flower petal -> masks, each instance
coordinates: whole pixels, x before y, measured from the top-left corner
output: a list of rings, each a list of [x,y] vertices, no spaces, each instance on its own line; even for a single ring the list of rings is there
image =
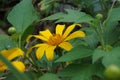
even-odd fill
[[[71,50],[73,48],[71,44],[68,42],[62,42],[62,43],[58,45],[60,47],[66,50],[67,51]]]
[[[59,23],[56,27],[56,34],[58,34],[62,35],[63,31],[65,27],[65,25],[59,25]]]
[[[25,66],[23,62],[19,61],[13,61],[12,63],[13,65],[18,71],[23,72],[25,71]]]
[[[39,34],[43,36],[48,39],[49,39],[49,37],[53,35],[51,34],[50,30],[46,29],[48,30],[42,31],[40,31]]]
[[[49,46],[46,50],[46,58],[50,61],[52,61],[54,56],[54,49],[57,47],[55,46]]]
[[[19,48],[11,48],[13,49],[5,50],[1,51],[1,54],[9,60],[11,60],[19,56],[24,56],[24,52]]]
[[[36,51],[36,57],[39,59],[41,59],[44,54],[44,53],[46,49],[46,47],[47,49],[49,45],[47,44],[43,44],[45,45],[41,45]]]
[[[30,52],[31,53],[33,48],[38,47],[40,47],[45,44],[43,43],[39,44],[35,44],[37,45],[31,47],[27,50],[26,54],[27,58]]]
[[[67,37],[66,38],[64,41],[66,41],[74,38],[81,37],[85,37],[85,33],[82,31],[76,31],[74,32]]]
[[[68,26],[68,27],[64,33],[63,36],[65,38],[69,35],[71,31],[75,28],[76,24],[75,24]]]
[[[2,72],[6,70],[7,68],[6,64],[5,66],[0,60],[0,72]]]
[[[39,35],[29,35],[26,40],[27,44],[29,42],[30,38],[34,37],[40,39],[44,41],[45,41],[49,40],[43,36]]]

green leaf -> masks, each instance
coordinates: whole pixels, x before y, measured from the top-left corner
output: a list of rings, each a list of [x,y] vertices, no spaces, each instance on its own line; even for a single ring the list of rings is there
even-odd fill
[[[56,74],[48,73],[45,74],[41,77],[37,80],[60,80]]]
[[[59,76],[64,77],[72,77],[72,79],[70,80],[92,80],[92,76],[96,75],[96,77],[99,73],[100,74],[102,75],[101,71],[102,73],[103,70],[104,69],[101,64],[90,64],[86,63],[88,64],[85,63],[83,64],[72,64],[68,66],[58,73]],[[99,71],[98,69],[99,67]]]
[[[78,46],[74,47],[71,51],[68,52],[57,60],[56,62],[62,62],[74,60],[79,59],[81,59],[92,55],[93,51],[89,48],[84,46]]]
[[[24,45],[26,41],[26,39],[28,36],[28,35],[32,34],[35,28],[34,29],[34,25],[30,25],[30,26],[26,28],[22,35],[21,40],[22,44]]]
[[[68,14],[63,13],[59,12],[61,13],[57,13],[47,17],[41,20],[58,20],[55,22],[71,22],[78,23],[87,22],[88,23],[94,19],[89,15],[85,13],[78,11],[79,10],[66,9],[67,13]]]
[[[17,79],[18,80],[31,80],[29,78],[22,73],[21,73],[15,68],[14,67],[4,56],[0,54],[0,60],[5,63],[5,65],[9,66],[8,67],[12,72]]]
[[[7,49],[11,48],[16,46],[12,39],[8,36],[4,34],[0,34],[0,50]]]
[[[32,24],[33,22],[34,21],[38,19],[37,15],[32,4],[32,0],[22,0],[20,3],[15,6],[9,14],[7,18],[10,23],[16,28],[17,32],[21,32],[25,30],[28,26]]]
[[[95,50],[92,57],[92,62],[94,63],[101,58],[105,56],[106,52],[102,50],[97,48],[96,50],[95,48]]]
[[[94,29],[90,27],[86,27],[88,28],[82,28],[82,30],[86,32],[86,36],[85,40],[89,47],[94,49],[95,48],[97,47],[99,40],[99,38]]]
[[[109,15],[107,16],[109,16],[109,20],[107,21],[112,22],[120,20],[120,14],[119,16],[120,12],[120,7],[116,8],[113,8]]]
[[[12,74],[11,74],[7,76],[4,80],[16,80],[16,77]]]
[[[106,53],[106,54],[103,59],[102,62],[105,67],[110,66],[108,65],[114,64],[120,67],[120,55],[119,50],[120,52],[120,47],[115,47],[117,48],[113,48],[110,52]]]
[[[118,25],[117,27],[118,22],[120,19],[120,7],[118,8],[113,8],[111,12],[109,12],[110,14],[108,16],[108,20],[106,21],[105,28],[104,38],[106,42],[106,44],[109,44],[107,45],[111,44],[110,45],[113,44],[117,41],[119,40],[120,34],[120,29]]]

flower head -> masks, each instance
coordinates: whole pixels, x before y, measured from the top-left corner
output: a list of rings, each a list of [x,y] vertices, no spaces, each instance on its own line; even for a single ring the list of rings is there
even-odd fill
[[[68,26],[68,27],[64,32],[65,26],[66,25],[59,25],[59,23],[56,27],[55,34],[52,34],[48,29],[44,31],[40,31],[39,34],[40,35],[29,35],[27,39],[27,41],[28,43],[31,37],[36,37],[34,38],[40,39],[44,41],[44,43],[37,44],[29,49],[28,52],[29,54],[34,47],[38,47],[38,49],[36,51],[36,57],[39,59],[41,59],[44,54],[45,53],[48,60],[51,61],[53,59],[54,55],[54,51],[57,46],[58,46],[66,50],[67,51],[71,50],[72,49],[72,45],[67,41],[70,40],[74,38],[81,37],[85,37],[85,33],[84,32],[79,30],[72,33],[71,32],[75,27],[76,25],[80,26],[80,24],[75,24]]]
[[[12,60],[20,56],[24,57],[22,56],[24,56],[24,52],[19,48],[12,48],[8,50],[2,50],[0,53],[1,54],[7,59],[10,61],[12,61],[13,65],[18,66],[18,67],[22,68],[23,67],[19,66],[22,62],[20,64],[20,61],[18,62]],[[0,72],[4,71],[9,68],[1,61],[0,62]],[[16,64],[17,64],[18,65],[16,65]],[[22,72],[23,72],[23,71],[22,70]]]

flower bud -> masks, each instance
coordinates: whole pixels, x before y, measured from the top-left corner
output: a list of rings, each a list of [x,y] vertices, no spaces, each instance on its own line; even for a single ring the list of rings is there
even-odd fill
[[[9,35],[10,34],[14,34],[16,31],[15,27],[10,27],[8,30]]]
[[[103,15],[99,13],[96,15],[96,18],[100,20],[101,19],[103,18]]]

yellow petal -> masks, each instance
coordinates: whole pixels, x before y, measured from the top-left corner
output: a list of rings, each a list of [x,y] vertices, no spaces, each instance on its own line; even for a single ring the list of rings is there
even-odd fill
[[[31,37],[32,39],[33,35],[29,35],[26,39],[27,44],[28,43],[30,39]]]
[[[81,37],[85,37],[85,33],[82,31],[76,31],[74,32],[67,37],[66,38],[64,41],[66,41],[74,38]]]
[[[50,61],[52,61],[54,56],[54,49],[57,47],[55,46],[50,46],[46,49],[45,53],[46,51],[46,58]]]
[[[27,44],[29,42],[30,38],[34,37],[40,39],[44,41],[45,41],[49,40],[43,36],[39,35],[29,35],[26,40]]]
[[[44,41],[48,41],[48,39],[43,36],[39,35],[33,35],[33,37],[40,39]]]
[[[58,46],[66,50],[67,51],[71,50],[73,48],[71,44],[68,42],[63,42],[59,45]]]
[[[42,44],[43,43],[39,44],[35,44],[37,45],[31,47],[27,50],[26,55],[28,58],[28,55],[32,52],[33,48],[38,47],[42,47],[40,46],[44,45],[44,43]]]
[[[0,72],[2,72],[6,70],[7,68],[6,64],[5,66],[0,60]]]
[[[11,48],[13,49],[5,50],[1,51],[1,54],[9,60],[11,60],[19,56],[24,56],[24,52],[19,48]]]
[[[68,26],[68,27],[64,33],[63,36],[65,38],[69,35],[71,31],[75,28],[76,24],[75,24]]]
[[[49,37],[53,35],[51,33],[48,29],[44,31],[41,31],[39,32],[40,34],[41,35],[48,39],[49,39]]]
[[[41,59],[43,56],[46,49],[46,47],[47,49],[49,45],[45,44],[41,46],[36,50],[36,57],[39,59]]]
[[[19,61],[13,61],[12,63],[13,65],[18,71],[23,72],[25,71],[25,66],[23,62]]]
[[[59,23],[56,27],[56,34],[58,34],[62,35],[63,31],[65,27],[65,25],[59,25]]]

